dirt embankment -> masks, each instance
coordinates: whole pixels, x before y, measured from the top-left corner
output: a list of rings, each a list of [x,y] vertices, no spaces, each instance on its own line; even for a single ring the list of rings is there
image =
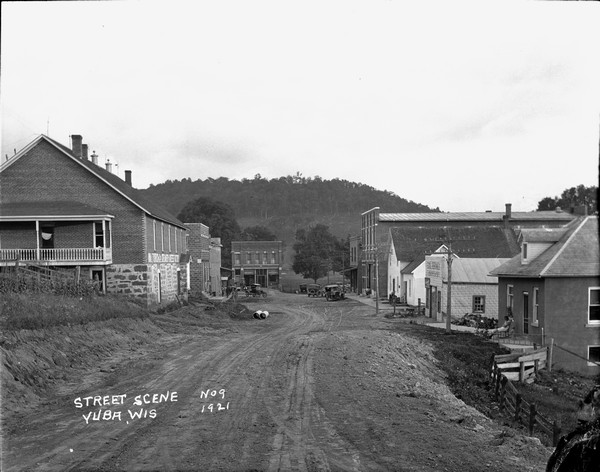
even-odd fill
[[[77,389],[84,389],[104,381],[124,362],[140,358],[152,351],[163,349],[174,341],[177,334],[185,331],[186,326],[204,333],[217,334],[221,332],[236,330],[234,320],[251,320],[251,311],[240,305],[228,305],[218,308],[205,304],[196,304],[171,313],[156,314],[144,319],[135,318],[113,319],[105,321],[59,326],[44,329],[9,331],[0,332],[0,350],[3,366],[0,379],[2,388],[2,411],[5,418],[10,418],[12,414],[31,410],[43,402],[52,401],[54,395]]]

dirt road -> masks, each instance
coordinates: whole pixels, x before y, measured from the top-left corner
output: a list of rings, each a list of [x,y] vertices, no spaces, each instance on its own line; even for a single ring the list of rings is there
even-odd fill
[[[269,310],[268,319],[239,322],[231,329],[214,331],[189,327],[178,333],[175,321],[158,348],[144,358],[120,362],[109,375],[101,379],[82,377],[80,388],[64,389],[60,398],[12,421],[3,430],[3,471],[153,470],[170,471],[306,471],[331,470],[482,471],[543,470],[550,451],[535,441],[502,429],[454,397],[445,386],[443,376],[437,369],[429,346],[402,333],[401,324],[373,316],[373,310],[353,300],[335,302],[273,292],[266,300],[254,301],[249,307]]]

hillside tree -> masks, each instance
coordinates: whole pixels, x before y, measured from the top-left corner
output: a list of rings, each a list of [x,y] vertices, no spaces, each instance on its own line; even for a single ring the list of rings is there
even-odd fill
[[[247,227],[242,230],[240,237],[241,240],[246,241],[278,241],[277,235],[268,228],[260,225],[255,226]]]
[[[225,267],[231,267],[231,242],[239,238],[240,232],[240,228],[235,216],[233,208],[225,203],[206,197],[201,197],[187,203],[178,215],[178,219],[187,223],[201,223],[209,227],[210,237],[220,237],[222,246],[222,265]]]
[[[299,229],[296,233],[296,241],[293,246],[295,252],[292,270],[297,274],[301,274],[304,278],[313,279],[315,284],[319,278],[326,276],[329,271],[333,269],[333,260],[340,250],[340,243],[336,237],[330,233],[329,228],[321,223],[307,229]]]

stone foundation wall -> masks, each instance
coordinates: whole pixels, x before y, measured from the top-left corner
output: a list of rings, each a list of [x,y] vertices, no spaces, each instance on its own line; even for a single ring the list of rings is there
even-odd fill
[[[144,264],[114,264],[106,267],[106,292],[108,293],[128,296],[142,299],[148,301],[148,266]]]
[[[178,263],[161,262],[146,264],[114,264],[106,268],[106,289],[107,293],[122,295],[143,299],[148,306],[160,303],[168,303],[176,299],[178,292],[178,270],[179,268],[180,291],[186,290],[186,269]]]

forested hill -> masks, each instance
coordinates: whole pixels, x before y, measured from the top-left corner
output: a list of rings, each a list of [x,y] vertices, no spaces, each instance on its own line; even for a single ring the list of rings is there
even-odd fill
[[[231,206],[240,220],[265,220],[292,217],[311,220],[312,217],[357,215],[376,206],[380,207],[384,212],[422,212],[439,211],[439,209],[432,209],[425,205],[409,201],[388,191],[377,190],[370,186],[338,179],[324,180],[318,177],[308,178],[297,175],[268,180],[257,176],[253,179],[231,180],[224,177],[193,181],[189,178],[181,180],[167,181],[158,185],[153,185],[141,191],[177,216],[185,204],[200,197],[206,197],[223,202]]]

